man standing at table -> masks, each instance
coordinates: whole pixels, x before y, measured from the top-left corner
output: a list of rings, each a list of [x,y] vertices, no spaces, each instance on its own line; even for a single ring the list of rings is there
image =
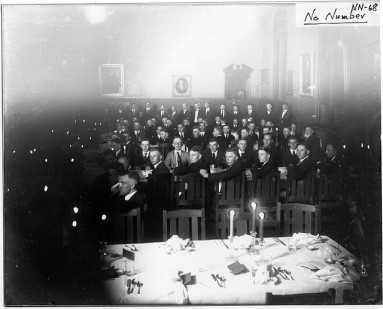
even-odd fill
[[[181,150],[181,148],[183,144],[182,140],[180,137],[176,137],[173,139],[173,143],[172,145],[174,149],[174,150],[168,153],[164,162],[166,166],[170,171],[182,165],[188,165],[189,163],[189,157],[187,153],[185,151]]]
[[[297,148],[297,155],[300,161],[296,164],[290,164],[288,167],[288,172],[287,176],[296,180],[301,180],[305,178],[310,172],[314,170],[315,164],[312,158],[308,156],[310,152],[304,144],[300,144]]]

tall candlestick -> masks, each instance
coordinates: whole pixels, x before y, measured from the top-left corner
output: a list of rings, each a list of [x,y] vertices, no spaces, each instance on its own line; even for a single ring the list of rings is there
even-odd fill
[[[236,211],[232,210],[230,212],[230,235],[229,237],[231,242],[233,239],[233,228],[234,216],[235,212]]]
[[[256,208],[256,203],[254,202],[251,203],[252,211],[252,231],[255,232],[255,224]]]
[[[260,219],[260,227],[259,231],[260,235],[260,242],[263,243],[263,226],[264,214],[262,211],[259,215]]]

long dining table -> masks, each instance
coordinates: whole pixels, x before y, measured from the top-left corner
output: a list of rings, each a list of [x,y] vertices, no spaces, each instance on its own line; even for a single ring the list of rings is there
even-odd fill
[[[138,249],[134,251],[135,259],[135,274],[131,276],[123,275],[103,280],[103,285],[108,304],[114,305],[123,304],[148,305],[152,304],[161,305],[181,304],[200,305],[234,305],[265,304],[266,293],[270,292],[274,294],[293,294],[325,292],[332,288],[336,290],[335,304],[343,304],[343,291],[353,289],[352,283],[312,278],[313,271],[300,265],[307,262],[326,266],[325,260],[331,258],[333,254],[337,252],[340,256],[358,260],[355,256],[330,238],[322,235],[323,242],[314,244],[310,246],[304,243],[297,243],[297,251],[288,251],[288,239],[283,237],[279,239],[265,237],[261,254],[250,253],[247,248],[234,248],[228,240],[212,240],[194,241],[194,247],[169,254],[163,243],[143,243],[132,246],[127,244],[110,245],[105,248],[105,255],[122,255],[123,250]],[[275,269],[285,269],[289,275],[284,274],[270,284],[262,284],[255,281],[254,273],[258,266],[260,260],[267,259]],[[126,257],[111,259],[109,264],[121,273],[126,265]],[[235,275],[226,267],[236,261],[245,267],[245,271]],[[127,280],[141,283],[140,294],[137,287],[131,294],[127,287]],[[217,282],[216,274],[225,281]]]

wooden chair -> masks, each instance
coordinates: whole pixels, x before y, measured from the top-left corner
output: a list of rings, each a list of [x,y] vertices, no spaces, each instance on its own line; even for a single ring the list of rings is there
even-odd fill
[[[238,210],[244,210],[245,198],[245,174],[244,172],[239,175],[231,179],[222,181],[215,181],[215,209],[216,217],[215,221],[216,229],[216,236],[218,237],[220,226],[220,218],[219,214],[221,210],[224,210],[230,208],[234,208]]]
[[[249,199],[247,204],[251,204],[251,202],[255,202],[257,204],[256,213],[256,219],[259,227],[259,213],[261,212],[265,213],[264,226],[276,226],[276,231],[278,234],[280,223],[281,207],[281,203],[279,202],[280,188],[280,172],[276,171],[277,172],[272,172],[266,176],[262,178],[255,179],[247,182],[247,190]]]
[[[141,213],[140,208],[131,210],[128,214],[120,213],[112,213],[113,221],[113,243],[119,244],[130,243],[141,243],[143,238],[142,236]]]
[[[199,174],[195,173],[191,173],[186,175],[180,176],[174,176],[172,184],[174,188],[171,190],[174,194],[175,204],[175,208],[178,209],[180,208],[187,209],[193,208],[198,209],[205,208],[206,179]]]
[[[275,295],[271,293],[266,293],[266,305],[328,305],[335,304],[335,299],[336,293],[335,289],[331,288],[327,292],[315,293],[292,294],[288,295]]]
[[[303,203],[307,204],[314,205],[314,201],[316,176],[315,171],[310,172],[304,179],[298,181],[288,177],[288,186],[286,198],[286,203]]]
[[[225,239],[229,236],[230,230],[230,211],[233,210],[235,211],[234,219],[233,234],[235,236],[241,236],[245,234],[250,235],[252,220],[252,213],[241,210],[230,208],[232,209],[226,209],[220,210],[218,214],[219,218],[219,229],[217,238]]]
[[[151,212],[155,209],[154,208],[162,210],[165,209],[169,210],[173,209],[173,203],[172,182],[172,174],[161,174],[157,175],[149,176],[148,185],[148,192],[147,196],[148,202],[148,211]]]
[[[318,202],[320,213],[319,219],[321,224],[319,232],[321,234],[322,224],[343,224],[344,220],[344,215],[345,211],[344,207],[344,203],[341,202],[339,198],[339,191],[338,187],[339,181],[337,174],[331,174],[329,175],[321,175],[319,181]]]
[[[200,239],[204,240],[206,239],[205,216],[205,209],[196,210],[188,209],[179,209],[172,211],[163,210],[163,240],[165,241],[169,239],[172,235],[178,235],[179,237],[184,239],[189,238],[192,240],[196,240]],[[199,226],[198,221],[201,221]],[[169,223],[169,229],[167,228]]]
[[[284,231],[283,236],[290,236],[294,233],[302,232],[314,234],[314,235],[318,234],[319,228],[319,206],[310,205],[295,203],[281,205],[281,211],[284,213],[283,220]]]

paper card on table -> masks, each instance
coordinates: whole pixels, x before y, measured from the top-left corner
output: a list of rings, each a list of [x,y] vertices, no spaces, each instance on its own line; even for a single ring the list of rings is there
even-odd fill
[[[135,256],[134,252],[128,251],[130,250],[123,249],[123,256],[130,260],[134,261],[135,260]]]
[[[180,277],[184,285],[190,284],[191,282],[191,273],[189,272],[190,273],[181,274]]]
[[[230,272],[234,274],[235,275],[236,275],[247,270],[245,266],[242,264],[241,264],[237,261],[227,266],[229,268]]]

